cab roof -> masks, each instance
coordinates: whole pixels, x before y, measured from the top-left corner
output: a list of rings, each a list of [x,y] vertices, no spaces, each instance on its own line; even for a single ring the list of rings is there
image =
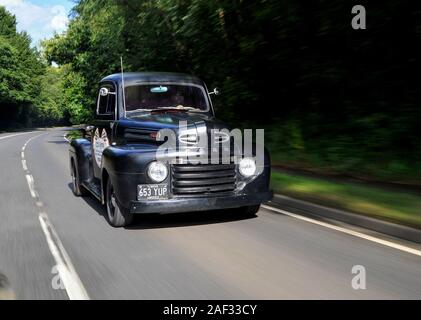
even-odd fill
[[[204,86],[204,82],[197,77],[190,75],[181,73],[159,72],[124,72],[124,79],[125,85],[131,85],[139,83],[158,82],[190,83],[199,85]],[[121,84],[122,80],[122,73],[118,73],[107,76],[100,81],[105,82],[110,81]]]

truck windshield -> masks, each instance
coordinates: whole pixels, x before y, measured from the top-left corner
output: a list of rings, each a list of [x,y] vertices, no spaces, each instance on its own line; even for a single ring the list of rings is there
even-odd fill
[[[135,85],[127,86],[125,90],[126,104],[126,113],[127,117],[134,116],[140,112],[147,112],[164,110],[177,110],[189,112],[205,112],[209,110],[209,106],[204,87],[196,86],[197,85],[171,84],[149,84],[145,85]]]

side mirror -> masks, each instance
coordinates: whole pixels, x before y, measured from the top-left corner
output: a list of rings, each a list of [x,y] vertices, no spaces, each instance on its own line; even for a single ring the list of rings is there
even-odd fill
[[[99,94],[100,92],[100,96],[104,97],[108,95],[109,94],[109,90],[108,89],[103,87],[102,89],[101,87]]]
[[[220,95],[220,91],[219,88],[215,88],[212,92],[209,92],[210,95],[215,95],[216,96]]]
[[[108,88],[102,87],[99,92],[100,96],[104,97],[110,95],[115,95],[115,92],[110,92],[110,90]]]

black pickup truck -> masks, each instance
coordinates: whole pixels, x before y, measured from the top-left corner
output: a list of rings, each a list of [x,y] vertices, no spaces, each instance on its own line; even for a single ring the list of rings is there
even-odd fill
[[[261,161],[256,161],[257,148],[252,146],[252,156],[246,156],[230,134],[226,125],[216,119],[210,96],[218,91],[209,92],[204,82],[194,76],[171,73],[127,73],[108,76],[100,82],[95,120],[83,130],[83,138],[72,140],[70,144],[70,164],[74,195],[81,196],[91,192],[106,207],[110,224],[116,228],[130,225],[135,214],[155,213],[159,214],[226,209],[236,209],[247,215],[255,215],[261,204],[273,198],[269,189],[270,173],[270,156],[264,147]],[[172,143],[170,137],[173,131]]]

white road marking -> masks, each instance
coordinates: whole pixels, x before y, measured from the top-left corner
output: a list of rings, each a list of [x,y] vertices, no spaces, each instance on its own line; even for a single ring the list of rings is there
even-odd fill
[[[306,217],[296,214],[280,209],[265,205],[262,205],[263,208],[268,210],[273,211],[304,221],[325,227],[334,230],[350,235],[364,239],[373,242],[389,247],[412,254],[419,256],[421,256],[421,251],[416,249],[412,248],[399,244],[389,241],[381,239],[368,235],[352,230],[337,226],[327,223]]]
[[[34,180],[32,176],[33,175],[26,174],[26,178],[28,185],[32,198],[36,199],[37,197],[37,196],[34,186]]]
[[[88,300],[90,299],[85,288],[82,283],[62,243],[48,217],[44,211],[39,214],[39,220],[51,252],[56,262],[59,274],[70,300]]]
[[[44,134],[42,134],[33,137],[27,141],[22,149],[22,163],[26,176],[26,178],[31,195],[35,200],[35,205],[40,209],[39,218],[40,224],[46,238],[47,243],[51,253],[56,263],[60,278],[66,290],[68,296],[70,300],[90,300],[89,296],[76,271],[58,235],[43,208],[44,207],[35,188],[35,181],[28,169],[25,157],[25,149],[30,141]]]
[[[28,170],[27,163],[26,165],[26,161],[24,158],[22,161],[22,166],[24,171],[27,172]]]
[[[0,140],[6,139],[22,135],[26,134],[33,133],[33,130],[32,132],[28,132],[16,134],[8,135],[9,136],[4,136],[0,137]]]

